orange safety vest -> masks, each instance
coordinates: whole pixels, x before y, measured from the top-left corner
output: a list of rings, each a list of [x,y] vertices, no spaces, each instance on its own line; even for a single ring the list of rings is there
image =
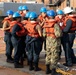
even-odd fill
[[[40,21],[41,23],[43,20],[43,18],[40,14],[38,18]]]
[[[10,25],[11,21],[9,17],[8,17],[4,18],[5,19],[1,22],[4,23],[5,21],[9,21],[8,22]]]
[[[28,35],[32,37],[37,37],[35,38],[40,37],[39,34],[35,29],[38,24],[38,22],[35,22],[33,23],[30,22],[26,24],[25,28],[27,29]]]
[[[12,20],[8,17],[7,17],[3,19],[5,20],[2,21],[3,24],[6,20],[9,24],[9,26]],[[10,30],[7,31],[10,32]]]
[[[70,30],[71,31],[76,31],[76,16],[74,15],[69,15],[69,16],[65,18],[65,23],[64,21],[66,27],[66,24],[67,20],[70,20],[68,19],[72,20],[72,26]]]
[[[42,23],[43,19],[48,19],[48,16],[42,17],[42,15],[39,15],[38,19],[39,19]]]
[[[29,22],[27,20],[23,20],[21,23],[25,25]]]
[[[15,24],[17,24],[17,22],[16,21],[12,21],[10,24],[10,32],[12,32],[12,30]]]
[[[38,19],[41,21],[38,23],[42,23],[44,20],[45,18],[45,21],[48,21],[48,16],[46,16],[44,17],[46,18],[42,17],[42,15],[39,15]],[[41,26],[43,29],[44,24],[43,26]]]
[[[57,17],[56,15],[55,19],[60,27],[62,31],[65,27],[65,26],[64,22],[65,18],[63,17],[61,20],[58,15]]]
[[[46,33],[47,38],[49,36],[51,36],[52,38],[56,38],[54,31],[54,26],[56,22],[56,20],[49,20],[51,21],[47,21],[44,26]]]
[[[15,21],[12,21],[10,27],[11,27],[10,31],[12,32],[12,30],[14,26],[15,24],[16,26],[16,24],[20,26],[21,30],[17,32],[16,31],[17,36],[21,37],[19,36],[25,36],[26,35],[26,31],[22,23],[19,23]]]

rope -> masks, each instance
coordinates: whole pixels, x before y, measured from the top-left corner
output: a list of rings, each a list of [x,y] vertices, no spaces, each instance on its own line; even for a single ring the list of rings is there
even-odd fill
[[[70,73],[69,72],[68,70],[67,72],[62,70],[63,69],[58,68],[56,71],[63,74],[64,75],[74,75]]]

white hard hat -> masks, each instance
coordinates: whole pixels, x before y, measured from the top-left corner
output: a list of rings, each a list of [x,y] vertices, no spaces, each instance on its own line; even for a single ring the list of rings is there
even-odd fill
[[[72,12],[74,11],[70,8],[72,7],[65,7],[63,11],[64,11],[64,14],[67,14]]]

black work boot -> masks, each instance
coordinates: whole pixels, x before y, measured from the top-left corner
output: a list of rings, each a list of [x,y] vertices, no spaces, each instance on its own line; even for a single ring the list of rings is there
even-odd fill
[[[38,67],[38,63],[34,63],[34,67],[35,65],[34,70],[34,71],[38,71],[42,70]]]
[[[49,63],[47,66],[46,64],[46,74],[50,74],[51,72]]]
[[[14,59],[11,57],[12,58],[8,58],[7,57],[6,62],[10,63],[14,63]]]
[[[31,60],[29,63],[29,69],[30,71],[34,70],[33,63]]]
[[[72,67],[74,65],[71,63],[69,64],[67,63],[62,64],[65,66]]]
[[[72,58],[72,63],[75,64],[76,64],[76,57],[74,55]]]
[[[24,68],[22,67],[24,66],[19,63],[15,62],[14,65],[15,68]]]
[[[52,75],[63,75],[60,73],[56,72],[56,69],[52,69],[51,74]]]

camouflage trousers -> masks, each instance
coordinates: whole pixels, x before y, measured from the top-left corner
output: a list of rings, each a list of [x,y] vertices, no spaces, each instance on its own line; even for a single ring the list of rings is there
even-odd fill
[[[57,66],[57,65],[59,58],[59,50],[60,52],[59,48],[60,44],[61,44],[60,39],[56,39],[51,37],[47,37],[46,40],[46,65],[49,64],[50,64],[50,69],[56,68]]]

